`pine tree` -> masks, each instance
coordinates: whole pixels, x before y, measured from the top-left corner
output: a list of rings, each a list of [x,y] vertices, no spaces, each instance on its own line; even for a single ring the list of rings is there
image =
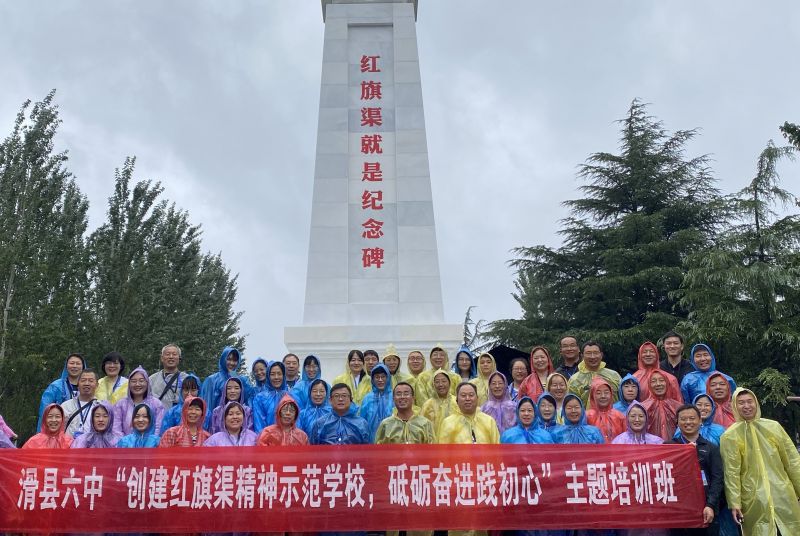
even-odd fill
[[[717,349],[722,369],[736,377],[739,382],[757,390],[767,412],[790,424],[797,431],[800,418],[796,408],[785,408],[787,394],[800,392],[800,216],[796,213],[779,217],[774,209],[781,207],[785,209],[797,203],[795,196],[781,188],[777,165],[783,159],[794,157],[791,147],[776,147],[771,140],[758,158],[756,174],[748,186],[726,199],[735,224],[721,234],[714,247],[694,253],[685,261],[686,275],[677,295],[682,306],[692,311],[683,325],[690,336],[708,341]]]
[[[523,318],[494,322],[491,334],[501,342],[526,349],[535,344],[553,344],[567,331],[583,338],[596,338],[606,345],[607,359],[612,367],[622,369],[634,365],[635,350],[645,339],[655,340],[687,314],[669,294],[681,284],[683,276],[682,262],[686,255],[708,245],[720,222],[718,195],[708,169],[706,156],[685,158],[685,146],[696,134],[695,130],[666,131],[661,122],[647,115],[645,105],[635,100],[621,123],[620,154],[604,152],[592,154],[580,169],[579,176],[587,182],[580,188],[585,197],[564,202],[572,214],[562,222],[563,245],[555,249],[544,246],[522,247],[513,250],[517,256],[511,263],[517,270],[515,297],[523,310]]]

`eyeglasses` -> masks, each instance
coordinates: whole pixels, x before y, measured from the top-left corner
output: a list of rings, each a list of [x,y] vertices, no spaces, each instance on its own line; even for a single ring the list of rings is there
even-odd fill
[[[395,392],[394,395],[397,398],[410,398],[414,395],[412,393],[408,392],[409,393],[401,392]]]
[[[341,400],[349,399],[350,397],[349,395],[345,393],[340,393],[342,394],[332,394],[330,399]]]

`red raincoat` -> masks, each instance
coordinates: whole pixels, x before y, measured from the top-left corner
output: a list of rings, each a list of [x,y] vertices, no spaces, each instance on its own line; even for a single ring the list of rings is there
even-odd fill
[[[736,421],[732,406],[730,389],[730,385],[724,375],[718,372],[714,372],[706,379],[706,394],[713,400],[716,405],[716,413],[715,411],[713,422],[721,425],[726,429]],[[710,388],[709,388],[711,379],[715,377],[716,375],[726,380],[727,394],[726,398],[722,400],[713,399]]]
[[[649,384],[651,375],[656,371],[660,371],[660,355],[657,347],[654,343],[647,341],[640,346],[638,354],[638,370],[632,374],[639,382],[640,389],[639,398],[642,401],[646,401],[650,394],[650,386]],[[670,397],[679,402],[682,402],[682,398],[679,385],[676,378],[671,374],[663,374],[668,384],[667,393],[675,393],[675,395]],[[642,357],[643,349],[650,346],[655,352],[656,356],[654,364],[649,367],[645,365]]]
[[[651,390],[649,397],[642,404],[646,410],[648,422],[647,432],[660,437],[665,441],[672,439],[676,429],[677,409],[683,404],[676,399],[681,395],[674,384],[667,381],[667,390],[663,397],[657,397]],[[653,374],[659,374],[668,380],[670,377],[674,378],[671,374],[661,371],[654,371]]]
[[[297,402],[289,394],[285,394],[278,403],[275,414],[275,424],[268,426],[262,430],[256,443],[257,446],[307,445],[309,444],[307,434],[295,425],[300,412]],[[289,404],[294,405],[296,412],[295,419],[290,430],[285,430],[281,424],[280,413],[283,408]]]
[[[205,414],[207,410],[205,402],[202,398],[189,396],[184,400],[181,415],[181,421],[179,425],[168,429],[162,435],[159,447],[186,447],[201,446],[205,440],[210,437],[210,433],[203,429],[203,425]],[[199,400],[203,406],[203,413],[198,421],[196,439],[193,443],[192,439],[192,435],[188,426],[186,425],[188,408],[194,400]]]
[[[73,438],[65,432],[66,417],[63,410],[59,404],[54,403],[47,405],[42,414],[40,433],[33,436],[20,448],[25,449],[69,449],[72,443]],[[53,408],[57,408],[61,411],[62,417],[62,421],[61,428],[54,434],[47,429],[46,422],[46,416]]]
[[[606,443],[611,443],[615,437],[627,430],[627,422],[624,414],[613,408],[613,399],[614,390],[612,385],[605,379],[599,376],[595,376],[590,386],[589,397],[591,409],[586,412],[587,423],[596,427],[601,431]],[[608,387],[612,395],[611,399],[607,407],[601,409],[597,402],[596,397],[596,390],[603,385]]]
[[[533,365],[533,353],[538,350],[543,350],[547,357],[548,364],[545,378],[549,377],[555,370],[550,353],[544,346],[535,346],[531,351],[529,363],[532,373],[522,380],[518,391],[517,400],[521,400],[525,396],[530,397],[533,401],[537,401],[539,396],[547,389],[542,384],[536,371]]]

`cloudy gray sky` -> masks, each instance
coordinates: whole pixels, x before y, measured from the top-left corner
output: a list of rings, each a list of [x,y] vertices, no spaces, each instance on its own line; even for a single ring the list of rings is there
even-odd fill
[[[491,320],[520,314],[512,296],[514,276],[505,263],[515,245],[558,244],[558,220],[567,214],[560,203],[577,195],[576,167],[592,152],[617,149],[617,124],[634,97],[652,103],[650,109],[670,130],[701,127],[702,133],[689,147],[690,155],[710,153],[721,190],[731,193],[752,177],[757,155],[785,120],[800,121],[798,51],[800,47],[800,2],[596,1],[554,2],[525,1],[420,0],[417,27],[446,320],[459,323],[468,305],[478,305],[477,316]],[[167,195],[204,227],[204,248],[221,253],[229,268],[240,274],[238,308],[245,311],[241,328],[248,334],[248,355],[282,356],[284,326],[302,322],[323,33],[320,0],[45,1],[0,0],[0,134],[9,132],[20,104],[56,88],[64,122],[58,144],[71,152],[70,167],[91,203],[90,227],[101,224],[113,185],[113,171],[129,155],[137,155],[137,178],[162,180]],[[785,185],[799,193],[798,165],[783,165]]]

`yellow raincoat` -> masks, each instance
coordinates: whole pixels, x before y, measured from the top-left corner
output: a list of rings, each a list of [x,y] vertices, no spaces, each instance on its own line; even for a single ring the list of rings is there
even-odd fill
[[[478,408],[472,416],[463,415],[460,411],[445,418],[438,433],[438,444],[500,444],[500,435],[496,421]]]
[[[490,353],[482,353],[478,358],[477,362],[478,372],[478,376],[468,381],[472,384],[476,386],[478,394],[479,405],[481,406],[488,401],[489,383],[490,376],[497,370],[495,358]],[[484,356],[488,356],[491,358],[492,364],[491,370],[485,375],[480,371],[480,359]]]
[[[345,357],[345,371],[341,374],[335,377],[330,387],[338,383],[344,383],[350,388],[353,396],[353,401],[358,405],[360,405],[365,396],[371,392],[372,392],[372,387],[370,375],[365,373],[361,378],[356,388],[354,379],[349,367],[349,363]]]
[[[432,424],[429,420],[421,416],[416,415],[407,421],[404,421],[395,415],[392,415],[381,422],[376,433],[375,444],[430,444],[435,442]]]
[[[459,412],[455,396],[449,393],[446,398],[441,398],[436,394],[434,388],[434,393],[433,397],[428,399],[423,405],[421,409],[421,415],[426,418],[432,423],[435,436],[438,438],[439,430],[444,419],[450,415]],[[439,374],[443,374],[449,376],[448,371],[440,369],[435,371],[434,378]]]
[[[568,391],[578,396],[581,400],[587,410],[591,407],[589,403],[589,391],[592,381],[595,376],[600,376],[605,379],[611,384],[612,390],[613,402],[617,402],[619,388],[621,381],[621,377],[616,371],[606,368],[605,362],[601,362],[597,371],[591,371],[587,369],[584,361],[581,361],[578,366],[578,371],[568,380]]]
[[[748,536],[775,536],[778,528],[783,535],[800,535],[800,505],[797,500],[800,495],[800,456],[789,436],[777,421],[761,418],[760,404],[752,391],[737,387],[732,399],[732,407],[736,420],[721,437],[720,448],[724,467],[726,499],[730,508],[740,508],[743,513],[743,532]],[[736,400],[741,393],[750,393],[756,400],[756,418],[748,422],[737,411]]]
[[[105,400],[110,402],[112,405],[117,403],[120,400],[127,397],[128,391],[128,383],[127,378],[120,376],[116,389],[114,389],[114,384],[108,376],[106,376],[98,380],[95,396],[99,401]]]
[[[417,406],[422,407],[427,400],[436,396],[433,387],[433,376],[435,372],[447,368],[446,373],[449,375],[451,382],[450,388],[451,394],[455,395],[456,388],[461,381],[461,379],[459,375],[449,370],[450,366],[449,355],[443,369],[425,369],[416,377],[415,396],[415,401]]]

